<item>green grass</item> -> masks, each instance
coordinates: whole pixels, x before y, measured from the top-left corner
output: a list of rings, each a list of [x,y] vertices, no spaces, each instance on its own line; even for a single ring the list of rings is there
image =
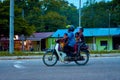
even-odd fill
[[[14,53],[10,54],[9,52],[5,51],[0,51],[0,56],[26,56],[39,55],[43,55],[43,53],[42,53],[36,52],[38,53],[32,52],[27,52],[15,51]]]
[[[116,53],[120,53],[120,50],[113,50],[109,51],[105,50],[103,51],[90,51],[91,54],[105,54]]]
[[[0,56],[26,56],[39,55],[43,55],[45,53],[39,52],[29,52],[15,51],[15,52],[11,54],[7,51],[0,51]],[[90,54],[107,54],[116,53],[120,53],[120,50],[116,50],[108,51],[104,50],[106,51],[90,51]]]

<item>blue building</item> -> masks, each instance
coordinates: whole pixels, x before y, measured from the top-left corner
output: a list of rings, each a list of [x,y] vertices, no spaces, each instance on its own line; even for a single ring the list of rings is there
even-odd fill
[[[86,42],[89,46],[90,50],[99,50],[97,51],[106,50],[113,50],[120,49],[120,28],[84,28],[84,33],[83,33],[85,37]],[[64,33],[68,32],[67,31],[67,29],[59,29],[50,37],[54,39],[58,38],[63,37]],[[78,29],[77,27],[74,32],[75,34],[78,30]],[[53,42],[52,46],[54,44]]]

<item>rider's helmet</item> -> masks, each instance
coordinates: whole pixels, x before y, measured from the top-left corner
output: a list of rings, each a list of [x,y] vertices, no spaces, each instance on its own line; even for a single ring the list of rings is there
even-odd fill
[[[68,27],[68,32],[73,32],[74,30],[74,26],[72,25],[70,25],[69,29]]]
[[[83,32],[85,30],[83,28],[79,28],[79,30]]]

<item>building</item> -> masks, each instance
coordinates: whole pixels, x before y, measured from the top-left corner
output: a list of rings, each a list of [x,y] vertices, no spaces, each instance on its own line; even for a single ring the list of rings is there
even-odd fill
[[[46,49],[47,47],[48,49],[47,45],[48,47],[49,42],[48,38],[54,33],[52,32],[42,32],[38,33],[33,33],[33,35],[31,35],[31,36],[26,38],[25,40],[26,42],[27,47],[28,45],[27,50],[28,51],[42,51]],[[22,39],[21,38],[21,40],[22,40]]]
[[[32,33],[34,34],[29,37],[24,37],[23,35],[21,36],[15,35],[14,42],[14,47],[15,51],[41,51],[46,49],[50,41],[49,42],[48,37],[49,37],[54,33],[52,32],[42,32],[38,33]],[[9,38],[2,37],[1,39],[0,37],[0,51],[8,51],[9,49]]]
[[[85,37],[86,42],[89,46],[90,50],[99,50],[97,51],[106,50],[113,50],[120,49],[120,28],[84,28],[84,33],[83,33]],[[63,37],[64,33],[68,32],[67,31],[67,29],[59,29],[51,36],[51,40],[54,41],[54,39],[55,39],[59,37]],[[78,29],[77,27],[74,32],[75,34],[78,30]],[[55,43],[51,44],[54,45],[54,44]]]
[[[117,50],[119,49],[120,51],[120,28],[84,28],[84,33],[83,33],[85,37],[85,40],[88,45],[90,50],[102,51],[103,50]],[[42,51],[49,48],[53,49],[55,45],[55,39],[57,39],[63,37],[64,33],[68,32],[67,31],[67,29],[59,29],[55,32],[45,32],[35,33],[29,37],[19,36],[21,37],[16,38],[14,42],[14,46],[15,50],[20,51],[20,50],[31,51]],[[7,38],[1,38],[0,41],[0,50],[8,50],[9,48],[9,39]],[[77,27],[74,32],[75,34],[78,30],[78,29]]]
[[[37,51],[41,51],[46,49],[47,47],[48,49],[48,45],[50,41],[47,39],[55,32],[43,32],[39,33],[35,33],[26,39],[32,41],[34,50]]]

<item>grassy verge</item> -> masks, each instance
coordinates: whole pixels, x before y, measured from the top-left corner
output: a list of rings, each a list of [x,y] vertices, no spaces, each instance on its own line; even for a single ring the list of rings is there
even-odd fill
[[[0,51],[0,56],[26,56],[39,55],[43,55],[45,53],[39,52],[26,52],[16,51],[12,54],[8,53],[10,52],[4,51]],[[90,54],[107,54],[116,53],[120,53],[120,50],[113,50],[111,51],[90,51]]]
[[[91,54],[107,54],[116,53],[120,53],[120,50],[113,50],[109,51],[105,50],[103,51],[90,51]]]
[[[39,55],[43,55],[43,53],[37,52],[38,53],[34,52],[24,52],[18,51],[20,52],[16,51],[14,53],[10,54],[9,52],[5,51],[0,51],[0,56],[26,56]]]

